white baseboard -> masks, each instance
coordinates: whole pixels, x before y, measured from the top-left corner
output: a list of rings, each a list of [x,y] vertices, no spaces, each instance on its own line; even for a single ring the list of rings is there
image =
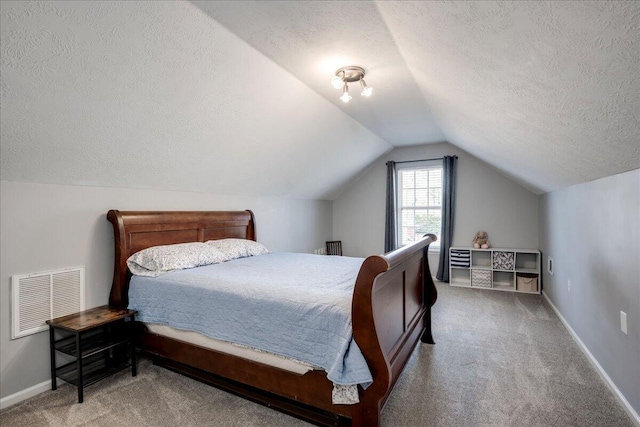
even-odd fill
[[[562,323],[582,351],[621,404],[636,426],[640,426],[640,417],[631,405],[605,371],[586,346],[573,329],[565,319],[560,312],[551,301],[543,290],[542,294]]]
[[[29,398],[37,395],[51,389],[51,379],[43,382],[13,394],[0,399],[0,409],[4,409],[11,406]]]

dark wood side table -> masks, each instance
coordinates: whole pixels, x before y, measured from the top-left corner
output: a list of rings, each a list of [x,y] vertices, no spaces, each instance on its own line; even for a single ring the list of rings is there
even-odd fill
[[[78,402],[83,403],[83,389],[88,386],[121,370],[131,367],[132,376],[137,376],[136,363],[135,344],[132,338],[131,326],[138,311],[102,306],[66,316],[48,320],[50,335],[50,347],[52,390],[57,390],[57,377],[78,387]],[[56,366],[56,351],[74,357],[74,361],[60,366]],[[63,337],[56,340],[56,329],[62,332]],[[127,322],[127,317],[132,322]]]

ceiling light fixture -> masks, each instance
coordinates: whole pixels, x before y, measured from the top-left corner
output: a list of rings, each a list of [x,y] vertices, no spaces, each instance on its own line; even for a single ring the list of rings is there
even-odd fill
[[[336,89],[343,89],[342,96],[339,98],[345,103],[349,102],[352,98],[349,94],[348,87],[348,83],[359,82],[362,89],[361,94],[363,96],[368,97],[372,95],[373,88],[368,86],[364,80],[365,72],[364,68],[357,66],[348,66],[340,68],[336,71],[334,76],[331,79],[332,86]]]

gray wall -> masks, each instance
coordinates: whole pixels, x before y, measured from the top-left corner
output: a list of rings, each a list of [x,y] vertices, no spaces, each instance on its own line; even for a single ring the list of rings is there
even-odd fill
[[[35,184],[1,181],[0,230],[1,235],[0,282],[0,397],[8,396],[49,379],[48,333],[44,332],[10,341],[10,276],[14,275],[82,265],[86,265],[86,308],[107,304],[113,272],[114,244],[112,228],[105,215],[109,209],[132,210],[253,210],[256,218],[258,240],[274,251],[313,252],[314,248],[322,247],[332,234],[332,213],[331,202],[286,198],[216,195],[204,193]]]
[[[470,246],[475,233],[482,229],[488,232],[493,247],[538,248],[538,197],[506,177],[488,165],[462,150],[448,143],[430,145],[397,148],[380,158],[336,199],[333,206],[334,222],[334,239],[342,240],[345,256],[364,256],[383,252],[384,244],[386,161],[391,160],[399,161],[434,158],[450,155],[459,155],[457,197],[453,245],[458,246]],[[430,267],[434,275],[437,255],[430,256]]]
[[[635,410],[640,414],[640,169],[573,186],[543,195],[540,199],[540,238],[544,261],[544,291]],[[620,331],[620,311],[626,312],[628,317],[628,336]],[[554,259],[554,276],[546,273],[546,260],[549,255]],[[569,294],[567,283],[572,281],[572,289]]]

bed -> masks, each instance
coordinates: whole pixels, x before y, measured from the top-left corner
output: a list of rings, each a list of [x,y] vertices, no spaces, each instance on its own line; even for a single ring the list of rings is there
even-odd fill
[[[371,256],[365,259],[357,275],[351,303],[351,318],[353,336],[370,370],[373,381],[369,387],[359,389],[359,403],[351,405],[332,404],[333,383],[327,379],[327,374],[319,370],[296,372],[206,346],[191,343],[156,332],[143,323],[136,324],[136,341],[141,350],[154,356],[154,363],[289,414],[320,425],[378,426],[382,409],[417,342],[434,343],[431,334],[430,310],[438,296],[427,264],[427,249],[436,236],[428,235],[419,241],[386,254]],[[106,214],[114,229],[115,245],[114,276],[109,301],[113,307],[128,307],[131,275],[126,262],[130,255],[153,246],[231,238],[256,240],[255,220],[252,211],[172,212],[123,212],[112,210]]]

